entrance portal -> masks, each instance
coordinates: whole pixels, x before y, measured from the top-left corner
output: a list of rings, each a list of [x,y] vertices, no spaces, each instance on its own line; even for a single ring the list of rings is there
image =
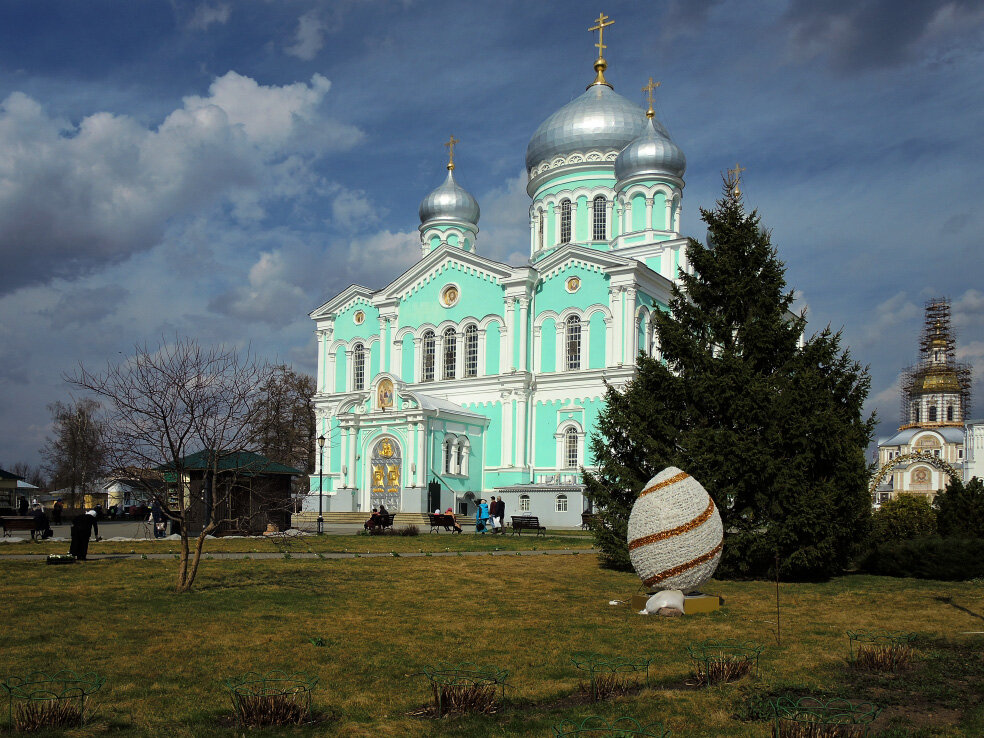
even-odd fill
[[[390,513],[399,512],[400,506],[402,482],[401,477],[402,462],[399,445],[392,438],[383,438],[374,446],[370,462],[370,508],[376,508],[382,503]]]

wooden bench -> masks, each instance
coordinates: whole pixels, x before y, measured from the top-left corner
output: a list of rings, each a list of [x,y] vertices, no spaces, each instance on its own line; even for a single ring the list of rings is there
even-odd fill
[[[581,517],[582,522],[581,525],[582,529],[587,530],[591,528],[591,524],[597,518],[596,514],[588,512],[582,512]]]
[[[545,535],[545,527],[540,525],[537,516],[511,516],[512,524],[512,533],[514,536],[517,532],[521,535],[523,530],[535,530],[537,535]]]
[[[442,528],[446,531],[461,533],[460,526],[455,529],[455,516],[448,514],[439,514],[429,513],[430,525],[430,534]]]
[[[377,530],[381,531],[387,528],[392,528],[393,526],[396,513],[388,513],[379,516],[379,523],[370,528],[368,520],[364,525],[365,529],[370,531]]]
[[[32,540],[35,536],[35,518],[28,516],[4,516],[0,518],[4,531],[3,536],[9,536],[11,531],[30,531]]]

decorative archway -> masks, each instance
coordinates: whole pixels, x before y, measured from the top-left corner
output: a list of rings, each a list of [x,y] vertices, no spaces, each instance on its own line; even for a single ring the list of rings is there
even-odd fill
[[[374,445],[370,460],[370,507],[374,508],[382,504],[392,513],[398,512],[400,508],[402,486],[401,481],[402,459],[399,445],[396,440],[390,437],[384,437]]]
[[[896,466],[918,462],[925,463],[948,475],[954,479],[960,479],[960,474],[950,464],[931,453],[917,451],[897,456],[883,465],[873,477],[869,487],[869,494],[874,495],[877,488],[885,478]]]

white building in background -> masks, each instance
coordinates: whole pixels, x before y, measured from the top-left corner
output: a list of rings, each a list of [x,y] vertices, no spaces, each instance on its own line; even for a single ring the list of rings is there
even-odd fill
[[[927,303],[925,322],[920,341],[921,358],[918,364],[906,370],[902,388],[902,424],[893,436],[879,440],[878,463],[885,476],[883,483],[876,488],[874,502],[880,503],[902,492],[932,497],[945,487],[950,476],[965,477],[965,431],[968,439],[973,424],[965,424],[965,414],[970,404],[970,367],[955,362],[955,343],[950,326],[950,308],[947,300],[937,299]],[[984,444],[984,427],[977,423],[978,443]],[[978,451],[979,464],[984,463],[984,445]]]
[[[969,420],[964,426],[964,454],[963,481],[967,482],[974,477],[984,479],[984,419]]]

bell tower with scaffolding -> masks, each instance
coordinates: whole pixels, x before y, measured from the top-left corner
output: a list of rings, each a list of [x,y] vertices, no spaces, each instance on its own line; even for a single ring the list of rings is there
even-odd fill
[[[969,365],[958,363],[955,358],[955,341],[951,328],[950,303],[945,299],[933,299],[926,304],[924,325],[920,340],[921,357],[919,363],[904,369],[902,384],[901,430],[911,427],[962,426],[970,406],[971,370]]]

